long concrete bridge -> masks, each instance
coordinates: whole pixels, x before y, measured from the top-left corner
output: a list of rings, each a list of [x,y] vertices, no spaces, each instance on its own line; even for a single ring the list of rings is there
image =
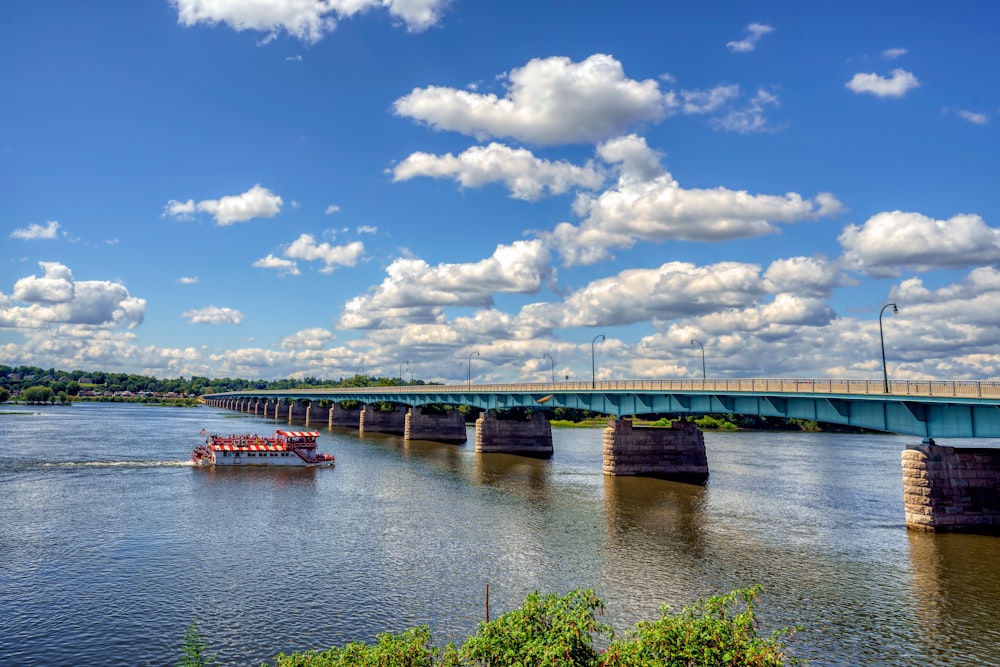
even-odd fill
[[[916,436],[923,440],[902,452],[907,527],[927,530],[1000,532],[1000,382],[960,381],[892,381],[887,388],[883,381],[819,379],[681,379],[515,384],[417,385],[318,389],[250,390],[205,395],[207,404],[275,418],[354,427],[367,431],[395,433],[411,439],[465,442],[465,422],[454,406],[467,405],[485,410],[476,423],[476,450],[483,453],[504,452],[534,456],[551,456],[551,430],[541,413],[559,407],[581,409],[612,416],[604,433],[604,473],[611,475],[646,475],[699,483],[707,481],[708,467],[702,434],[689,423],[677,422],[671,429],[635,428],[625,416],[731,414],[803,419]],[[982,447],[955,447],[938,445],[936,438],[982,439]],[[528,421],[503,418],[512,413],[530,413]]]

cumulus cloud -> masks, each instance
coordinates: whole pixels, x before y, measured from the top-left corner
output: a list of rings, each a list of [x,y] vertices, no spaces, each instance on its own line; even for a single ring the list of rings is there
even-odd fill
[[[882,57],[888,59],[894,59],[903,55],[907,54],[907,49],[903,48],[891,48],[883,51],[882,53]]]
[[[258,184],[242,194],[226,196],[218,199],[195,202],[191,200],[185,201],[170,200],[166,206],[163,215],[181,219],[189,219],[197,212],[206,212],[213,216],[219,226],[225,226],[259,217],[273,217],[280,213],[283,199]]]
[[[325,214],[330,215],[334,214],[340,211],[340,207],[336,205],[330,204],[325,210]]]
[[[271,41],[283,32],[307,43],[315,43],[334,30],[339,18],[347,18],[362,12],[386,8],[393,17],[401,20],[409,31],[421,31],[437,24],[449,0],[293,0],[256,0],[252,3],[241,0],[170,0],[178,15],[178,23],[188,27],[202,23],[213,25],[222,23],[237,31],[250,30],[267,33],[263,43]]]
[[[226,307],[218,307],[213,305],[198,309],[189,310],[182,313],[183,317],[188,318],[190,323],[195,324],[240,324],[243,318],[243,314],[238,310]]]
[[[753,51],[756,47],[757,43],[763,35],[767,34],[774,31],[773,27],[768,25],[754,22],[748,25],[746,29],[747,35],[743,40],[727,42],[727,48],[731,51],[737,53],[744,53]]]
[[[682,90],[680,94],[682,101],[681,111],[686,114],[700,114],[711,113],[739,95],[739,85],[722,85],[708,90],[700,91]]]
[[[844,85],[849,89],[858,94],[866,93],[881,97],[901,97],[911,90],[919,86],[919,82],[913,74],[901,68],[892,69],[890,78],[873,73],[857,73]]]
[[[286,257],[308,261],[320,261],[325,265],[320,269],[321,273],[332,273],[338,266],[349,267],[355,266],[364,253],[365,249],[364,244],[358,240],[342,245],[332,245],[327,242],[317,243],[314,236],[310,234],[302,234],[287,247],[284,253]]]
[[[280,340],[279,345],[281,348],[294,350],[318,350],[327,347],[335,338],[332,332],[320,327],[315,327],[306,329],[285,337]]]
[[[629,156],[620,165],[620,177],[616,186],[597,195],[579,195],[573,210],[584,219],[578,226],[565,221],[541,236],[558,250],[567,264],[589,264],[611,258],[611,249],[632,247],[636,240],[660,241],[668,239],[706,241],[718,241],[775,233],[778,223],[791,223],[802,220],[813,220],[838,213],[842,204],[831,195],[823,192],[811,200],[795,193],[780,195],[757,195],[720,187],[712,189],[683,189],[674,178],[660,167],[653,171],[654,153],[649,150],[642,138],[633,135],[615,140],[599,149],[599,154],[610,158]],[[642,171],[635,171],[635,164],[642,164]]]
[[[501,182],[510,190],[513,198],[525,200],[538,200],[546,194],[556,195],[561,194],[573,187],[596,188],[603,184],[604,176],[590,165],[579,167],[565,161],[553,162],[535,157],[531,152],[523,148],[516,149],[495,142],[485,146],[473,147],[456,156],[449,153],[440,156],[421,152],[411,154],[393,169],[393,180],[403,181],[420,176],[436,178],[453,178],[464,187],[480,187],[489,183]]]
[[[272,254],[269,254],[263,258],[257,260],[251,265],[255,268],[259,268],[270,269],[278,271],[279,275],[300,275],[301,273],[295,261],[277,257]]]
[[[1000,261],[1000,230],[990,227],[979,215],[961,214],[945,220],[936,220],[920,213],[897,211],[877,213],[866,221],[863,226],[848,225],[838,239],[844,250],[842,261],[846,267],[872,276],[889,277],[899,276],[902,270],[926,271],[944,268],[959,268]]]
[[[50,221],[44,226],[34,223],[29,224],[27,228],[16,229],[10,234],[10,238],[18,238],[26,240],[49,239],[55,239],[60,226],[58,222],[54,221]]]
[[[38,262],[44,274],[27,276],[16,281],[10,297],[0,297],[0,328],[45,330],[53,325],[80,325],[88,327],[107,327],[125,326],[131,328],[141,324],[144,317],[146,301],[131,296],[123,284],[107,281],[75,281],[69,267],[57,262]]]
[[[346,328],[373,328],[384,323],[411,319],[415,322],[431,323],[440,320],[442,306],[492,306],[494,293],[531,294],[537,292],[551,273],[549,252],[540,241],[532,240],[497,246],[492,256],[478,262],[459,264],[445,263],[433,266],[417,258],[398,258],[387,267],[385,280],[370,294],[357,297],[347,303],[340,324]]]
[[[426,123],[436,129],[460,132],[484,140],[491,137],[509,137],[540,145],[549,145],[600,141],[620,134],[637,123],[661,120],[677,103],[672,94],[664,94],[655,80],[636,81],[626,77],[621,63],[607,54],[594,54],[578,64],[565,57],[535,59],[509,73],[504,97],[438,86],[416,89],[394,103],[394,113]]]

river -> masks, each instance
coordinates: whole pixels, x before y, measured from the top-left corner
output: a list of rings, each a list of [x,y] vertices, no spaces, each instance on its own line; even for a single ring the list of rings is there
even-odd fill
[[[178,665],[185,630],[193,620],[222,665],[259,665],[279,652],[325,648],[427,623],[437,645],[464,639],[483,618],[487,582],[491,617],[515,607],[532,591],[563,594],[575,588],[593,588],[606,604],[605,618],[619,633],[639,620],[655,618],[664,603],[675,611],[697,599],[758,582],[765,587],[757,608],[763,631],[800,624],[791,649],[814,665],[1000,665],[1000,538],[968,535],[928,535],[906,531],[903,519],[900,453],[914,438],[897,436],[747,432],[705,434],[711,478],[705,488],[649,479],[604,477],[599,429],[555,429],[552,460],[476,454],[472,442],[460,447],[321,427],[320,449],[337,455],[335,469],[194,469],[186,461],[201,432],[271,432],[274,421],[210,408],[171,408],[124,404],[76,404],[70,407],[0,406],[0,665]]]

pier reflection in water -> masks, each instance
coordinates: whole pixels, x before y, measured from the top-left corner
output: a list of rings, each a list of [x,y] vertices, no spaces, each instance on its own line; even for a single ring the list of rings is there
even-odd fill
[[[903,527],[900,456],[908,438],[822,434],[708,433],[706,443],[712,473],[707,487],[602,475],[601,430],[556,429],[552,460],[476,454],[472,442],[460,447],[322,427],[322,448],[338,457],[335,469],[194,469],[184,464],[201,428],[217,432],[270,432],[275,422],[216,410],[80,405],[0,416],[0,554],[0,664],[157,665],[176,663],[185,628],[194,617],[223,665],[257,664],[279,652],[327,647],[427,623],[437,643],[462,640],[482,620],[485,583],[489,582],[493,614],[518,606],[530,591],[564,593],[576,587],[594,588],[607,605],[605,619],[620,631],[670,605],[675,610],[697,599],[758,582],[766,588],[758,608],[764,630],[801,623],[794,652],[818,665],[999,665],[1000,538],[912,534]]]

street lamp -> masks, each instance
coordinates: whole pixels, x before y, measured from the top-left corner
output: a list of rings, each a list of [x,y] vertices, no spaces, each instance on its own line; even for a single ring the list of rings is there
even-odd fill
[[[599,337],[602,341],[602,342],[606,341],[606,337],[602,334],[598,334],[592,341],[592,388],[596,388],[596,372],[595,349],[595,343]]]
[[[880,311],[879,320],[880,339],[883,365],[884,387],[884,391],[887,395],[889,392],[889,385],[888,381],[883,331],[882,322],[882,317],[885,310],[890,306],[892,307],[894,313],[898,313],[898,309],[896,303],[886,303]]]
[[[479,351],[475,351],[469,354],[469,359],[467,369],[468,371],[467,386],[471,387],[471,360],[472,356],[479,356]]]
[[[550,359],[551,365],[551,380],[554,385],[554,359],[547,353],[543,353],[543,358],[547,357],[548,358]]]
[[[402,361],[404,362],[400,362],[399,369],[399,380],[402,385],[403,379],[402,368],[404,364],[408,367],[409,367],[409,362],[407,361]]]
[[[692,339],[691,344],[693,345],[698,344],[701,348],[702,361],[703,369],[703,381],[707,377],[706,373],[705,360],[705,355],[704,346],[700,341],[696,339]]]

